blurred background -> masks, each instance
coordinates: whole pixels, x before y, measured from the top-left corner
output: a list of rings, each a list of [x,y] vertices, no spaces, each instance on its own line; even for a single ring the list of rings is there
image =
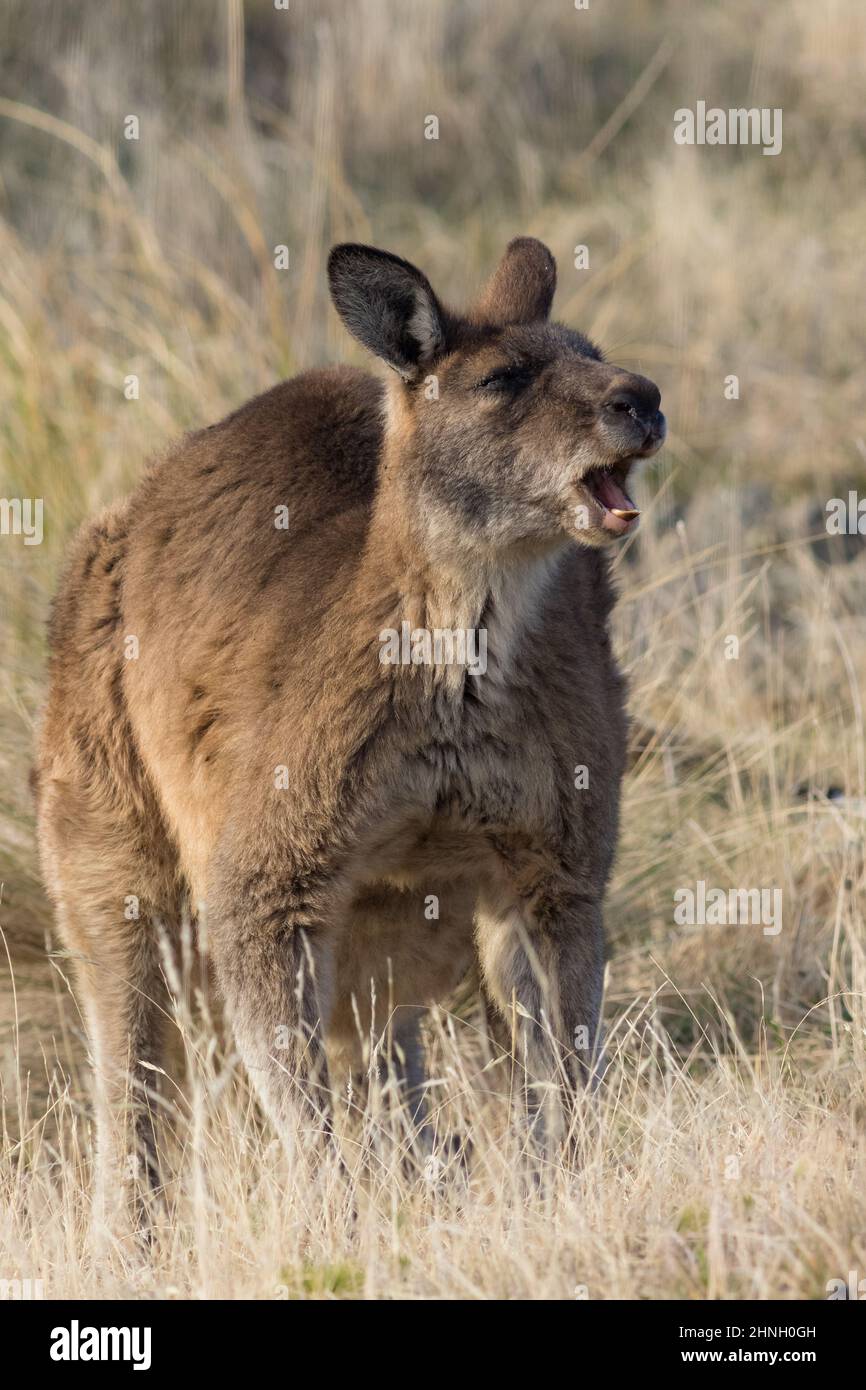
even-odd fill
[[[0,1056],[19,1049],[36,1074],[48,1036],[65,1059],[80,1057],[80,1025],[67,1000],[61,957],[46,963],[50,915],[39,884],[27,777],[44,676],[44,623],[67,538],[86,514],[129,489],[148,457],[183,430],[209,424],[275,381],[314,363],[365,360],[328,305],[324,269],[328,246],[342,238],[373,242],[420,264],[444,300],[460,304],[483,281],[512,235],[533,234],[551,246],[560,266],[555,314],[600,342],[609,357],[658,381],[670,427],[669,445],[644,479],[642,532],[618,558],[617,645],[631,681],[635,726],[621,849],[610,899],[610,1009],[649,997],[675,1046],[693,1044],[704,1028],[788,1042],[807,1009],[814,1046],[852,1026],[846,993],[863,982],[864,614],[866,591],[862,536],[828,537],[825,503],[866,482],[863,247],[866,228],[866,136],[862,108],[866,12],[860,0],[719,0],[592,0],[585,11],[563,0],[292,0],[281,10],[269,0],[4,0],[0,8],[0,435],[2,496],[44,498],[45,543],[0,537],[0,834],[1,922],[14,976],[0,958]],[[785,928],[774,940],[754,928],[675,928],[672,892],[700,878],[719,886],[781,886]],[[755,147],[682,147],[673,142],[674,111],[696,105],[783,109],[783,152],[771,159]],[[728,636],[738,637],[738,658],[724,656]]]

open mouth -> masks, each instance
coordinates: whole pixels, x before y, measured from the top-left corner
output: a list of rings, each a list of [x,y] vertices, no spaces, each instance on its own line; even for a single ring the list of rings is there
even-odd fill
[[[632,463],[630,459],[612,468],[595,468],[586,473],[581,480],[582,487],[601,512],[601,524],[603,528],[617,534],[628,532],[636,527],[640,514],[626,491],[625,484]]]

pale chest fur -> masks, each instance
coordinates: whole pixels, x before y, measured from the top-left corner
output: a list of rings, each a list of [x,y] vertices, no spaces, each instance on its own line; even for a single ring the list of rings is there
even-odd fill
[[[417,675],[417,729],[405,780],[416,788],[435,821],[446,819],[450,836],[454,816],[470,825],[533,827],[544,833],[557,818],[563,772],[562,757],[540,704],[527,649],[540,624],[549,585],[556,581],[557,554],[485,576],[472,593],[468,589],[446,609],[430,603],[427,611],[438,627],[455,626],[476,634],[469,648],[476,658],[474,671],[456,663],[426,666]]]

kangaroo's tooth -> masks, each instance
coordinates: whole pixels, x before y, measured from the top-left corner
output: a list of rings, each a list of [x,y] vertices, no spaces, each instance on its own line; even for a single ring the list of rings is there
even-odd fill
[[[638,509],[621,509],[613,508],[610,509],[612,514],[622,519],[631,520],[641,515]]]

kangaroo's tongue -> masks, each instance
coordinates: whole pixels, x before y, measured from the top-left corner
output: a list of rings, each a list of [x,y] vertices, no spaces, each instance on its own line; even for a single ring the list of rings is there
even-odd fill
[[[604,528],[616,531],[622,531],[628,528],[639,515],[622,487],[611,474],[601,473],[594,481],[595,485],[593,490],[597,498],[605,509],[603,524]]]
[[[604,506],[612,510],[633,510],[631,502],[620,485],[611,474],[601,473],[595,481],[595,493]]]

